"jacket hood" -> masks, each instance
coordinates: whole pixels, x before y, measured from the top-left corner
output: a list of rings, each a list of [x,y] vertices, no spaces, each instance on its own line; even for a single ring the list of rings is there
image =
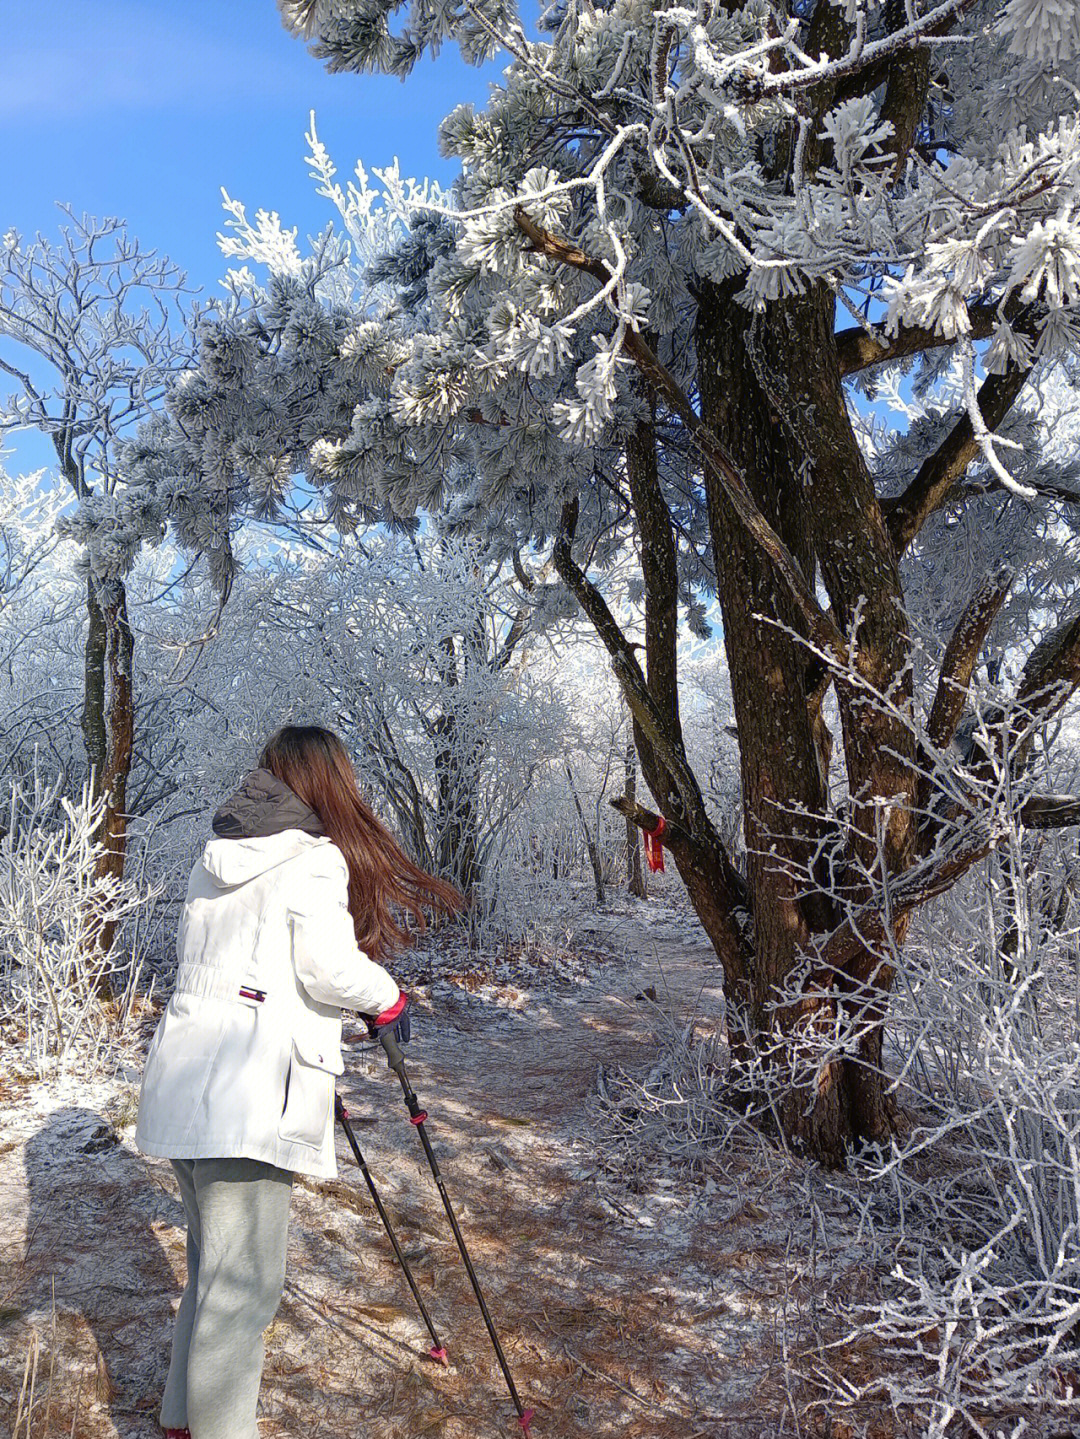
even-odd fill
[[[235,793],[222,803],[213,816],[212,827],[216,837],[205,846],[203,865],[220,884],[231,886],[244,882],[312,847],[325,833],[318,815],[269,771],[259,768],[244,777]]]
[[[290,829],[299,829],[310,835],[321,836],[326,832],[317,814],[280,780],[266,769],[258,768],[246,774],[235,793],[219,806],[213,817],[212,828],[218,838],[245,839],[275,835]]]

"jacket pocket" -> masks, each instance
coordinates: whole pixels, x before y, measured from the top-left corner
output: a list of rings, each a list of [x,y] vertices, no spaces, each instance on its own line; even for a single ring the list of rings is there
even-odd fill
[[[336,1015],[329,1023],[319,1023],[304,1027],[294,1034],[293,1041],[294,1050],[305,1063],[333,1075],[340,1075],[344,1069],[340,1038],[341,1028],[340,1016]]]
[[[334,1090],[334,1074],[340,1071],[308,1062],[294,1041],[293,1049],[285,1084],[285,1102],[278,1128],[279,1139],[299,1143],[315,1148],[321,1148],[330,1121]]]

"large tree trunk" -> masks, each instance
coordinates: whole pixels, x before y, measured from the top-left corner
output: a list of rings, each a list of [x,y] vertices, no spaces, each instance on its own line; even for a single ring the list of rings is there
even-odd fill
[[[104,848],[99,867],[100,873],[123,877],[127,839],[127,788],[132,764],[134,729],[134,644],[126,607],[126,592],[122,583],[116,580],[114,590],[102,607],[106,637],[106,664],[108,701],[106,757],[99,792],[109,795],[99,836]]]
[[[787,870],[810,870],[825,820],[828,799],[808,696],[815,667],[811,653],[793,637],[805,629],[794,603],[776,583],[775,568],[740,522],[715,475],[706,470],[707,501],[740,751],[750,913],[753,918],[753,976],[748,1031],[759,1041],[772,1029],[791,1030],[811,1019],[803,1010],[771,1011],[774,999],[816,934],[829,930],[837,917],[824,893],[799,894]],[[815,560],[800,459],[755,370],[765,371],[760,328],[733,296],[741,281],[726,287],[709,285],[700,293],[696,337],[702,417],[739,466],[757,504],[813,583]],[[790,1139],[820,1157],[837,1162],[850,1132],[841,1073],[837,1065],[822,1081],[810,1107],[804,1094],[792,1093],[780,1119]],[[831,1023],[833,1015],[822,1013],[821,1023]]]
[[[82,725],[93,798],[105,797],[105,806],[95,837],[102,847],[95,869],[96,877],[123,878],[127,840],[127,788],[132,764],[134,731],[134,644],[126,607],[126,590],[121,580],[113,581],[103,596],[91,578],[87,590],[88,629],[84,653],[84,698]],[[108,953],[115,937],[115,925],[108,921],[102,924],[95,941],[102,953]]]
[[[835,351],[834,298],[824,285],[753,318],[733,298],[733,286],[705,286],[700,294],[696,335],[703,420],[736,461],[759,508],[797,560],[809,585],[824,580],[838,625],[851,639],[856,682],[840,685],[839,694],[856,866],[847,877],[849,895],[858,895],[858,871],[868,878],[899,872],[909,863],[913,845],[913,739],[906,712],[908,647],[897,561],[847,413]],[[839,922],[826,873],[814,870],[814,856],[829,830],[828,747],[821,734],[821,665],[804,642],[805,623],[776,578],[774,568],[737,518],[716,474],[706,469],[707,498],[740,747],[754,943],[753,1031],[780,1030],[787,1064],[798,1051],[801,1027],[832,1027],[848,993],[871,980],[875,990],[887,990],[892,976],[870,950],[852,961],[849,977],[821,975],[817,987],[829,995],[767,1015],[769,1005],[807,951]],[[795,1091],[781,1113],[787,1136],[821,1159],[840,1163],[849,1141],[883,1141],[889,1125],[881,1063],[881,1015],[860,999],[859,1019],[870,1022],[857,1054],[831,1063],[817,1076],[812,1098]],[[817,883],[800,897],[784,869],[811,875]],[[877,830],[882,798],[893,800],[882,836]],[[888,705],[867,704],[870,691],[891,697]]]

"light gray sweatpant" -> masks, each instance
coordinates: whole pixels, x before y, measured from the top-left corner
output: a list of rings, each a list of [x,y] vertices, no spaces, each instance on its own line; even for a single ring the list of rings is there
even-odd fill
[[[263,1334],[276,1312],[283,1292],[292,1173],[249,1159],[172,1160],[187,1218],[187,1282],[177,1314],[170,1367],[161,1410],[162,1428],[189,1428],[193,1439],[259,1439],[255,1416],[264,1356]]]

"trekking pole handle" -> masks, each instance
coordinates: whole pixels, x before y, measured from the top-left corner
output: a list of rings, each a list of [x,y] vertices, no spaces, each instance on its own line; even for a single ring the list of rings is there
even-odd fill
[[[393,1025],[388,1025],[377,1030],[377,1038],[386,1055],[389,1067],[400,1076],[404,1066],[404,1055],[396,1037]]]

